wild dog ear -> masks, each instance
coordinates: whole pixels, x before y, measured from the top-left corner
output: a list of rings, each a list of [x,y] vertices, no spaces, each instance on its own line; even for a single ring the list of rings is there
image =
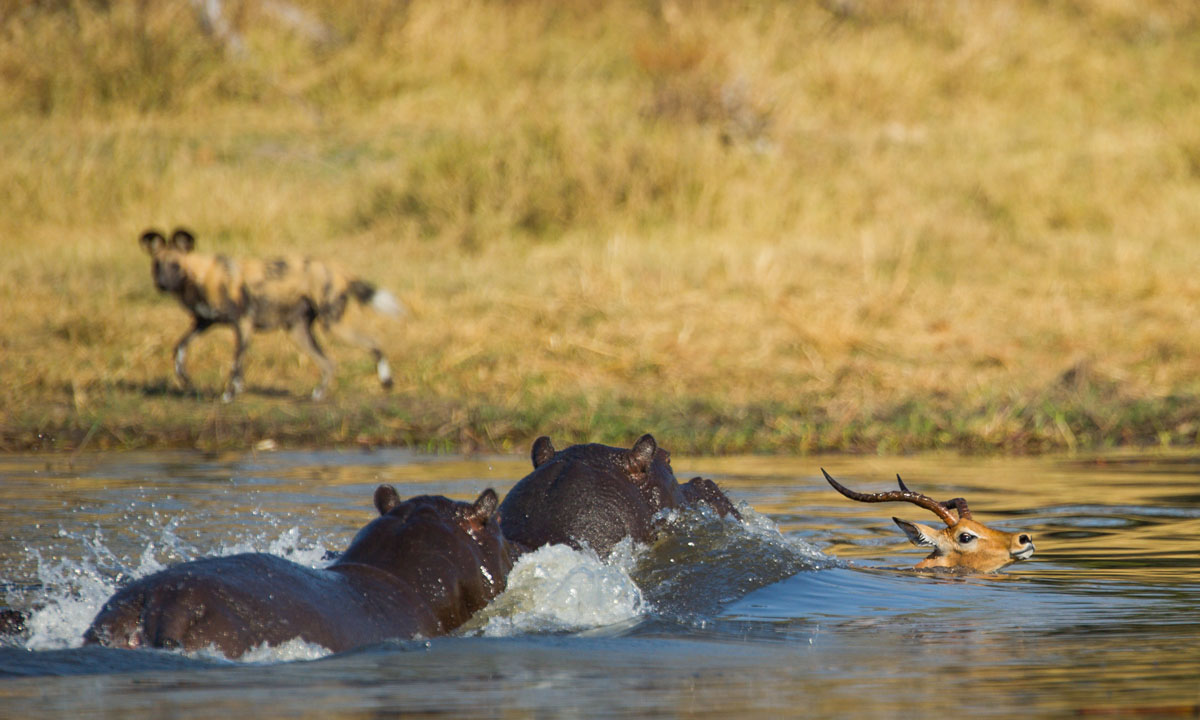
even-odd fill
[[[913,545],[925,547],[936,547],[935,537],[936,533],[932,528],[924,525],[903,520],[893,517],[893,521],[904,531],[908,538]]]
[[[380,485],[374,493],[374,504],[381,515],[385,515],[401,503],[401,500],[396,490],[391,485]]]
[[[534,441],[531,455],[534,469],[550,460],[556,452],[551,440],[548,436],[541,436]]]
[[[161,232],[155,229],[149,229],[142,233],[139,239],[139,243],[146,252],[152,255],[166,245],[166,239]]]
[[[179,227],[173,233],[171,239],[172,246],[185,253],[191,252],[195,246],[195,239],[193,234],[185,228]]]
[[[489,488],[482,492],[473,505],[470,518],[482,524],[487,522],[495,513],[499,504],[498,496],[493,489]]]
[[[628,452],[627,456],[631,471],[639,473],[645,473],[649,468],[652,462],[657,449],[656,443],[651,434],[645,434],[637,441],[632,449]]]

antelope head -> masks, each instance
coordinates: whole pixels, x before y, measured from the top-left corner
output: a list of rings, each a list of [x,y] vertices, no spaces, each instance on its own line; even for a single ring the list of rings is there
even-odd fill
[[[1008,533],[990,528],[974,520],[965,500],[961,498],[939,502],[923,494],[910,491],[897,474],[900,490],[880,493],[862,493],[853,491],[843,486],[822,469],[823,474],[832,487],[846,497],[859,502],[881,502],[900,501],[909,502],[931,511],[945,523],[946,527],[936,528],[892,517],[914,545],[933,548],[933,553],[916,565],[917,569],[945,569],[981,572],[993,572],[1013,562],[1030,558],[1036,548],[1029,533]]]

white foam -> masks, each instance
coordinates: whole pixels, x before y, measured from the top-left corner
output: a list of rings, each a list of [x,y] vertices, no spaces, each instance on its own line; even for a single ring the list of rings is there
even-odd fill
[[[123,585],[166,568],[159,556],[186,560],[205,555],[228,555],[246,552],[266,552],[312,567],[326,566],[327,548],[321,543],[308,544],[301,536],[299,527],[293,526],[271,539],[265,535],[224,545],[213,552],[201,552],[182,541],[174,532],[175,522],[169,522],[165,526],[147,528],[158,533],[155,540],[148,539],[135,564],[121,561],[109,548],[101,531],[96,531],[90,536],[71,534],[61,530],[59,536],[80,542],[80,557],[61,557],[48,561],[37,548],[26,549],[35,560],[37,579],[44,589],[40,606],[34,609],[26,623],[29,633],[24,645],[29,650],[46,650],[79,647],[82,643],[82,636],[105,602]],[[311,659],[314,651],[293,648],[287,644],[262,652],[278,654],[276,660]]]
[[[30,633],[25,645],[30,650],[62,649],[82,645],[82,633],[88,627],[102,605],[117,589],[116,582],[97,570],[94,564],[86,560],[77,561],[61,559],[56,562],[48,562],[35,550],[38,578],[49,593],[45,605],[33,611],[26,623]]]
[[[291,526],[273,539],[262,537],[245,539],[224,545],[215,554],[225,556],[243,553],[264,552],[284,558],[302,565],[313,567],[323,567],[330,563],[324,559],[328,553],[328,548],[322,543],[309,544],[302,538],[299,526]]]
[[[132,530],[142,541],[134,557],[119,558],[112,552],[100,530],[89,536],[60,533],[78,547],[46,561],[37,549],[27,549],[37,563],[37,579],[44,589],[39,603],[26,625],[31,629],[25,647],[35,650],[79,647],[84,632],[105,601],[124,584],[163,569],[168,564],[197,557],[252,552],[267,552],[313,568],[328,566],[326,544],[304,536],[302,526],[294,525],[282,530],[274,521],[269,531],[239,538],[215,548],[197,548],[175,534],[175,521],[153,521]],[[617,626],[636,621],[652,610],[651,603],[632,578],[638,562],[654,557],[654,552],[625,539],[604,562],[592,551],[577,551],[563,545],[550,545],[522,556],[507,579],[507,590],[467,623],[461,631],[498,637],[531,633],[576,632]],[[713,546],[699,562],[716,552],[726,561],[743,562],[751,551],[756,562],[803,557],[819,568],[830,559],[802,541],[786,538],[769,518],[742,507],[743,524],[724,520],[711,513],[665,513],[667,523],[681,529],[685,538]],[[238,660],[244,662],[277,662],[312,659],[329,654],[327,649],[297,640],[278,646],[257,648]],[[788,573],[792,564],[776,562]],[[699,586],[713,580],[709,572]],[[669,572],[665,584],[672,582]]]
[[[238,658],[228,658],[214,644],[196,651],[183,653],[188,656],[199,659],[252,664],[269,664],[285,662],[315,660],[331,655],[332,651],[318,644],[307,642],[298,637],[275,646],[264,643],[248,650]]]
[[[286,642],[274,647],[264,644],[249,651],[239,658],[240,662],[255,663],[269,663],[314,660],[331,655],[332,651],[316,643],[309,643],[299,638],[295,638]]]
[[[549,545],[522,556],[508,577],[506,590],[468,624],[466,629],[490,636],[509,636],[534,632],[576,631],[623,623],[640,617],[646,608],[642,593],[629,575],[635,559],[632,542],[626,540],[617,546],[606,563],[590,550],[578,551],[564,545]]]
[[[788,549],[813,562],[815,567],[832,567],[838,564],[837,559],[823,552],[815,546],[801,538],[785,536],[774,521],[766,515],[758,512],[744,502],[737,507],[742,517],[741,525],[748,535],[765,544],[779,548]]]

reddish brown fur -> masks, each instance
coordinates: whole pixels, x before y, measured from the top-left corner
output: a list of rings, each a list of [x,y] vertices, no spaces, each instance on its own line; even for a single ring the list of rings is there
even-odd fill
[[[914,545],[931,548],[931,554],[916,565],[916,569],[933,569],[987,573],[994,572],[1014,562],[1027,559],[1032,556],[1034,549],[1032,538],[1028,533],[1009,533],[991,528],[969,518],[959,518],[953,525],[937,528],[893,517],[893,521],[902,529]]]
[[[963,497],[941,503],[923,494],[910,491],[897,474],[900,490],[880,493],[862,493],[848,489],[822,469],[825,479],[838,492],[852,500],[871,503],[900,501],[912,503],[931,511],[943,520],[945,527],[935,528],[893,517],[893,521],[902,529],[914,545],[932,548],[931,554],[916,565],[916,569],[949,570],[963,572],[994,572],[1014,562],[1027,559],[1033,555],[1035,548],[1031,535],[1027,533],[1009,533],[988,527],[974,520]]]
[[[375,340],[343,327],[340,323],[350,298],[395,315],[400,308],[391,295],[324,263],[305,257],[295,256],[234,261],[226,256],[194,253],[195,239],[189,231],[176,228],[170,240],[156,230],[147,230],[139,240],[152,259],[152,275],[157,289],[174,295],[193,316],[193,325],[174,347],[175,373],[186,388],[192,385],[185,369],[186,349],[191,340],[217,323],[230,326],[236,335],[233,366],[223,397],[227,402],[243,389],[242,358],[251,332],[286,328],[296,343],[312,357],[321,369],[321,381],[312,393],[315,399],[323,397],[332,379],[333,367],[311,331],[314,323],[319,320],[323,328],[369,350],[375,362],[382,387],[391,388],[390,368]]]

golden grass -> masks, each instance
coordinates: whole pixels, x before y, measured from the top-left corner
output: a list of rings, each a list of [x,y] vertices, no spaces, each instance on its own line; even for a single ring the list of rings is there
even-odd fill
[[[0,442],[5,448],[166,445],[235,446],[268,437],[300,443],[397,442],[436,447],[524,448],[534,435],[627,443],[648,429],[667,447],[693,451],[1091,448],[1126,443],[1195,444],[1200,434],[1200,329],[1191,321],[1200,293],[1200,13],[1191,3],[1143,1],[928,3],[871,0],[812,3],[457,1],[296,2],[325,34],[296,30],[258,0],[225,3],[242,50],[204,32],[189,3],[104,2],[0,6]],[[256,336],[247,358],[250,393],[226,408],[215,403],[231,353],[230,333],[218,329],[194,344],[190,363],[201,397],[174,392],[168,353],[187,321],[173,300],[155,294],[136,236],[147,225],[193,228],[202,250],[249,256],[297,250],[326,258],[393,290],[413,311],[401,324],[362,314],[357,320],[385,337],[399,386],[383,396],[358,350],[329,343],[340,368],[334,398],[322,404],[303,400],[318,374],[281,336]]]

